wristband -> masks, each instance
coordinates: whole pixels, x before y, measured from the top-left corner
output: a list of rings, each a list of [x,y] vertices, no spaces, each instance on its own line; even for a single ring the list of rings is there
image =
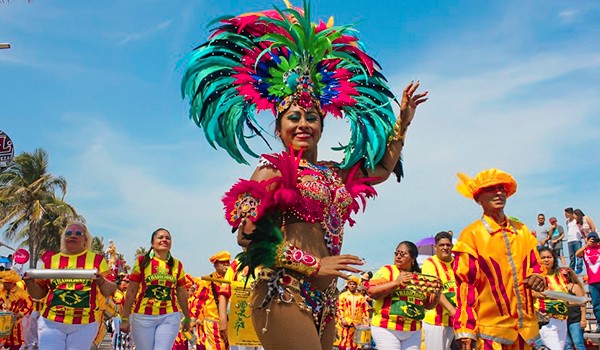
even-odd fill
[[[318,272],[321,266],[320,259],[294,246],[287,242],[284,242],[278,247],[275,265],[281,267],[299,272],[309,277],[315,276]]]
[[[185,324],[187,324],[191,323],[191,318],[189,317],[184,317],[181,322]]]
[[[129,322],[127,321],[129,321],[129,317],[121,317],[121,321]]]

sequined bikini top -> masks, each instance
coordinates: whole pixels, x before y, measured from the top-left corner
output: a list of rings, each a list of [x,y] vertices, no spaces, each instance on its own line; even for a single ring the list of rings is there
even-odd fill
[[[354,201],[338,173],[339,168],[335,162],[320,162],[315,165],[301,159],[298,170],[298,181],[296,185],[301,194],[301,199],[297,204],[285,211],[284,216],[290,216],[299,220],[312,223],[320,223],[325,232],[324,239],[329,252],[333,255],[340,255],[343,238],[343,228],[350,215],[350,207]],[[273,166],[270,162],[261,157],[259,166]]]

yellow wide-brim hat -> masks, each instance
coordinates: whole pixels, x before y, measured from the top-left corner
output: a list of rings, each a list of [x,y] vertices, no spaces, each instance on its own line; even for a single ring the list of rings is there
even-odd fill
[[[220,261],[228,261],[228,263],[231,259],[231,254],[228,252],[226,251],[222,251],[215,254],[209,258],[209,261],[214,264],[215,262]]]
[[[6,270],[4,271],[0,271],[0,282],[5,283],[3,282],[10,283],[16,283],[20,281],[21,279],[17,272],[13,270]]]
[[[517,183],[511,175],[499,169],[491,168],[482,171],[472,178],[462,172],[457,174],[459,181],[456,187],[459,193],[468,198],[475,200],[478,193],[485,188],[501,184],[505,186],[506,194],[507,198],[516,193],[517,187]]]

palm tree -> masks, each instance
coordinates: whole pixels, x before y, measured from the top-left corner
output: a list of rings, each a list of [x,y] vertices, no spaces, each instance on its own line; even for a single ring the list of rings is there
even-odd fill
[[[148,252],[146,248],[142,246],[138,247],[140,248],[137,248],[134,254],[136,258],[144,255]]]
[[[32,153],[24,152],[17,156],[14,161],[0,176],[0,227],[8,225],[3,235],[7,240],[23,239],[29,248],[31,258],[29,267],[35,267],[42,249],[48,249],[41,244],[46,243],[53,247],[57,237],[56,232],[60,232],[61,228],[57,230],[59,224],[69,219],[78,217],[73,207],[63,201],[67,190],[67,183],[65,177],[56,177],[48,172],[48,154],[43,149],[39,148]]]
[[[104,244],[103,237],[101,236],[94,236],[92,239],[90,250],[91,251],[104,256]]]

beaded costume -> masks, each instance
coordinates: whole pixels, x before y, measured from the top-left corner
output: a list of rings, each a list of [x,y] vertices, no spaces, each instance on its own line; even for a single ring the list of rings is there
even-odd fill
[[[355,223],[349,216],[365,206],[365,199],[377,193],[368,183],[376,179],[363,177],[364,169],[373,169],[384,157],[390,139],[396,140],[395,118],[391,103],[397,101],[379,70],[378,63],[365,52],[352,26],[334,26],[332,17],[328,22],[311,23],[311,8],[306,1],[303,9],[291,7],[247,14],[214,20],[218,25],[208,42],[198,47],[190,54],[181,87],[182,95],[190,100],[190,118],[202,129],[210,146],[223,148],[238,162],[248,164],[242,153],[258,157],[246,140],[256,136],[263,138],[263,129],[253,115],[260,110],[270,110],[277,117],[294,104],[306,110],[313,108],[323,117],[328,114],[347,119],[351,128],[351,139],[338,148],[344,152],[342,163],[322,162],[311,164],[301,158],[302,151],[291,149],[287,152],[262,155],[258,167],[270,167],[280,175],[264,181],[240,180],[223,197],[227,222],[236,230],[248,219],[257,227],[253,232],[243,237],[250,242],[247,251],[238,256],[241,267],[249,266],[249,272],[260,266],[264,267],[258,277],[268,285],[268,292],[261,306],[267,308],[272,300],[297,303],[301,309],[311,312],[320,334],[326,323],[334,318],[337,293],[335,278],[326,290],[314,289],[308,280],[319,271],[321,260],[285,241],[281,228],[294,222],[318,223],[323,229],[325,243],[331,255],[340,255],[345,223]],[[399,161],[394,171],[400,178],[401,168]]]

